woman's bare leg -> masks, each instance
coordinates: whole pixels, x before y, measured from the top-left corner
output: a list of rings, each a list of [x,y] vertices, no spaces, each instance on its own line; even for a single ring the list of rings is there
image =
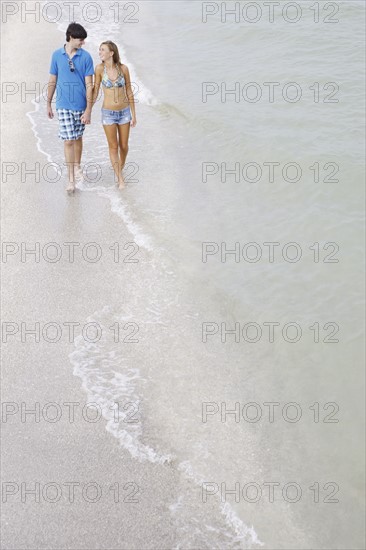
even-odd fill
[[[128,144],[130,129],[130,122],[121,125],[118,125],[119,141],[120,158],[121,160],[122,169],[124,168],[129,148],[128,149]]]
[[[124,183],[121,173],[121,163],[118,152],[118,141],[117,124],[111,125],[103,125],[104,130],[107,138],[109,150],[110,159],[117,179],[118,185],[123,187]]]

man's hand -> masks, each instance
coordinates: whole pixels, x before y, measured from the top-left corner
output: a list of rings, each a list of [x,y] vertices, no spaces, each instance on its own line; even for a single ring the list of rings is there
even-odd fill
[[[91,122],[91,111],[89,110],[85,110],[85,111],[81,117],[81,119],[80,119],[82,124],[90,124]]]
[[[50,74],[49,79],[47,90],[47,112],[49,120],[54,118],[54,114],[52,108],[52,99],[54,95],[56,89],[57,83],[57,76],[53,74]]]

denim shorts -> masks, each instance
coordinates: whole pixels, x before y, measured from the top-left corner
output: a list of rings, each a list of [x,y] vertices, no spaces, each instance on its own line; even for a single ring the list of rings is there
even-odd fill
[[[62,141],[69,140],[75,140],[79,139],[83,135],[85,128],[85,124],[81,124],[81,117],[85,111],[74,111],[67,109],[58,109],[56,110],[59,122],[59,131],[58,136]]]
[[[119,124],[117,125],[125,124],[131,121],[132,117],[130,107],[120,110],[111,110],[102,108],[101,113],[102,124],[106,125]]]

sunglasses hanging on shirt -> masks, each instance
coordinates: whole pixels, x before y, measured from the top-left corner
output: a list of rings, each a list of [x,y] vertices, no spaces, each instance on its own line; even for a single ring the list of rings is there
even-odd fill
[[[72,59],[71,59],[66,51],[66,48],[64,44],[64,49],[66,54],[68,58],[68,62],[70,71],[73,72],[75,71],[75,67],[73,62]]]

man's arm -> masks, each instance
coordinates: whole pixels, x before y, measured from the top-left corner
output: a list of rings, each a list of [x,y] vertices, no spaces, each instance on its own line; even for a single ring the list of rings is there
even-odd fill
[[[47,91],[47,113],[49,118],[52,119],[54,116],[52,108],[52,100],[56,89],[57,81],[57,75],[51,74],[50,74]]]

